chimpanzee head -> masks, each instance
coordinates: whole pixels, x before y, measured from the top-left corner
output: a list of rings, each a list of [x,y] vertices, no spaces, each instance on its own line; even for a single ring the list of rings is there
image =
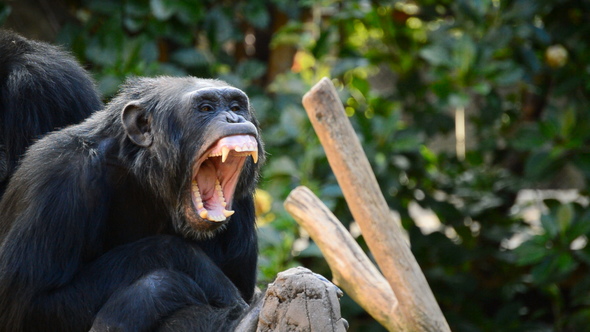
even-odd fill
[[[138,151],[132,170],[139,178],[146,177],[148,187],[163,198],[176,215],[175,228],[187,235],[199,238],[206,238],[214,235],[216,231],[229,222],[232,215],[241,213],[232,209],[236,199],[251,199],[257,181],[259,168],[264,159],[264,152],[257,121],[247,95],[242,91],[217,80],[163,77],[154,79],[141,79],[128,82],[125,94],[128,100],[123,109],[121,117],[127,140],[133,143]]]

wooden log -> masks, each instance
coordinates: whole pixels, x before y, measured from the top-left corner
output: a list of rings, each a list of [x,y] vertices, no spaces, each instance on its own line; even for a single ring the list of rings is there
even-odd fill
[[[321,250],[333,273],[333,282],[340,287],[382,325],[391,331],[402,331],[407,322],[399,321],[405,318],[400,314],[398,302],[389,284],[369,259],[354,239],[327,207],[307,187],[301,186],[293,190],[284,202],[285,208],[310,235]]]
[[[451,331],[420,268],[394,220],[366,156],[347,116],[333,84],[329,79],[324,78],[303,96],[303,104],[324,149],[331,167],[341,188],[353,216],[357,222],[365,239],[381,270],[391,286],[400,304],[401,311],[410,325],[403,330],[418,331]]]

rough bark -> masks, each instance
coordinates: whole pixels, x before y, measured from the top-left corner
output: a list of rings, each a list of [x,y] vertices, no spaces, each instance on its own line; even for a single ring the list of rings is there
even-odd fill
[[[342,295],[342,291],[323,277],[305,268],[300,267],[290,269],[278,274],[277,278],[267,289],[264,297],[257,327],[257,332],[280,331],[341,332],[346,331],[348,323],[341,317],[339,299]]]

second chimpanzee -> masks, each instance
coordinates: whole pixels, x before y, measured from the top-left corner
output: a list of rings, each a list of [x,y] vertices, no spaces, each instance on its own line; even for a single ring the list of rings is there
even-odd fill
[[[4,192],[9,179],[25,150],[31,143],[45,133],[70,124],[80,122],[96,110],[102,107],[99,95],[90,77],[71,56],[61,49],[45,43],[29,40],[11,31],[0,30],[0,199]]]
[[[162,77],[131,79],[108,105],[80,124],[50,134],[31,146],[13,177],[0,204],[0,331],[54,331],[121,330],[125,331],[176,330],[226,330],[232,327],[253,296],[257,255],[253,194],[264,153],[257,122],[247,96],[240,90],[217,80]]]

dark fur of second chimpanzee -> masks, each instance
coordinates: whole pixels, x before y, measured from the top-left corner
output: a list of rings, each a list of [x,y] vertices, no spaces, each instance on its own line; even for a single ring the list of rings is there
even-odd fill
[[[190,93],[204,87],[224,89],[228,84],[214,80],[161,77],[130,79],[111,102],[80,124],[49,134],[30,147],[10,183],[0,205],[0,331],[98,331],[118,328],[124,331],[164,330],[225,331],[235,325],[254,293],[257,249],[253,195],[264,153],[255,117],[249,105],[227,118],[223,107],[206,112],[200,111]],[[255,134],[261,159],[256,165],[248,156],[233,199],[234,214],[223,226],[206,234],[187,226],[184,211],[190,186],[192,163],[196,156],[217,139],[228,134],[240,134],[233,129],[234,122],[250,122],[256,130]],[[149,134],[149,144],[136,144],[125,129],[121,113],[129,104],[141,111],[141,134]]]
[[[48,132],[83,120],[93,112],[102,108],[101,100],[92,80],[71,55],[59,48],[46,43],[29,40],[11,31],[0,30],[0,199],[4,192],[9,179],[26,149],[32,142]]]

